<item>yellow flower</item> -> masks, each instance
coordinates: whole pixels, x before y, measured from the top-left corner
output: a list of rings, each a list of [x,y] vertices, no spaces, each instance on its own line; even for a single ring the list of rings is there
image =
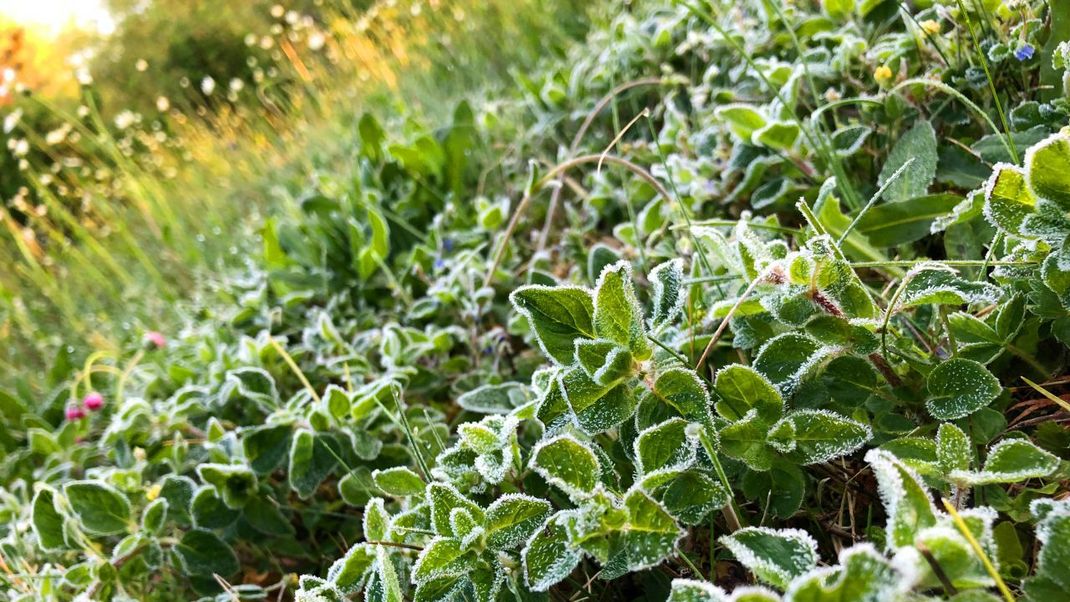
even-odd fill
[[[921,29],[930,35],[936,35],[941,33],[941,25],[937,21],[930,19],[920,22]]]
[[[883,65],[874,70],[874,78],[878,83],[882,84],[886,83],[891,80],[893,76],[893,71],[888,67]]]
[[[149,502],[153,501],[157,499],[160,495],[162,490],[162,486],[158,484],[153,484],[146,492],[146,497]]]

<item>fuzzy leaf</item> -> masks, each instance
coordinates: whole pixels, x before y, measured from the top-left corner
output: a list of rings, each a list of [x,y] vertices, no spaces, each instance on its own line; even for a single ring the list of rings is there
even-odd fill
[[[517,288],[509,297],[516,311],[528,319],[541,349],[552,360],[562,365],[567,365],[573,362],[576,338],[596,338],[593,321],[595,311],[591,293],[586,289],[573,286],[548,287],[539,285]]]
[[[1036,197],[1051,201],[1064,212],[1070,211],[1070,138],[1062,134],[1055,134],[1029,149],[1026,154],[1025,162],[1028,185]]]
[[[677,367],[662,371],[658,376],[651,391],[658,400],[670,406],[680,415],[689,421],[706,422],[709,418],[710,397],[705,385],[692,370]]]
[[[413,567],[411,577],[413,583],[419,585],[434,579],[461,576],[475,567],[475,559],[473,555],[461,547],[459,540],[447,537],[435,537],[423,549]]]
[[[397,497],[404,497],[417,495],[423,492],[425,488],[425,484],[422,478],[410,469],[403,466],[399,466],[383,470],[376,470],[372,472],[372,478],[376,486],[389,495]]]
[[[938,160],[936,135],[932,125],[927,121],[922,120],[900,138],[891,151],[881,170],[877,184],[883,186],[889,178],[909,161],[913,160],[903,173],[884,190],[883,198],[890,202],[901,201],[925,195],[929,186],[935,177]]]
[[[926,404],[929,411],[935,418],[943,420],[955,420],[969,415],[988,405],[998,397],[1002,391],[999,381],[982,365],[975,361],[962,358],[953,358],[940,364],[929,373],[927,380],[927,387],[929,398]]]
[[[794,445],[787,456],[792,460],[803,465],[821,463],[853,453],[872,437],[872,431],[868,426],[829,411],[819,410],[798,410],[781,419],[781,423],[790,422],[792,426],[792,440]],[[776,430],[778,425],[774,425],[770,431]]]
[[[1038,447],[1027,439],[1004,439],[991,448],[982,470],[978,472],[971,472],[967,468],[953,470],[948,477],[954,481],[960,481],[972,486],[998,483],[1015,483],[1034,478],[1046,477],[1058,469],[1061,461],[1058,457]]]
[[[574,366],[565,371],[560,377],[559,384],[562,395],[570,408],[579,426],[588,434],[597,434],[616,426],[634,414],[637,400],[626,384],[612,385],[601,385],[596,382],[579,366]]]
[[[504,494],[488,507],[484,525],[487,537],[487,544],[492,548],[498,550],[512,549],[527,541],[536,530],[540,527],[551,512],[551,504],[545,500],[518,494]]]
[[[872,449],[865,455],[865,460],[870,464],[878,482],[878,490],[885,507],[887,518],[887,549],[892,550],[902,546],[912,546],[916,534],[921,530],[935,525],[937,521],[937,512],[933,504],[928,491],[915,472],[889,452],[881,449]]]
[[[942,423],[938,429],[936,441],[936,453],[937,463],[941,471],[946,474],[956,471],[969,470],[972,456],[970,439],[963,431],[953,424],[949,423]]]
[[[55,508],[55,493],[53,489],[46,487],[41,487],[34,496],[32,504],[32,516],[31,523],[39,545],[44,551],[58,551],[67,547],[64,531],[64,517]]]
[[[238,571],[240,567],[238,559],[234,552],[229,545],[212,532],[201,529],[194,529],[185,533],[174,549],[181,561],[184,572],[188,575],[200,577],[209,577],[216,575],[226,578]]]
[[[564,523],[567,521],[568,513],[560,512],[551,517],[528,541],[521,553],[525,583],[530,590],[537,592],[547,591],[550,587],[566,578],[576,566],[582,557],[582,551],[570,545]]]
[[[484,512],[480,507],[463,495],[454,486],[442,483],[434,482],[428,485],[426,496],[430,503],[430,512],[433,529],[437,534],[453,537],[458,536],[452,527],[450,519],[453,511],[458,508],[466,510],[476,522],[482,523],[484,519]]]
[[[130,503],[126,496],[116,488],[98,481],[82,480],[70,482],[64,485],[63,492],[72,510],[85,531],[93,535],[113,535],[126,532],[132,525]]]
[[[309,498],[319,485],[334,469],[337,464],[337,458],[341,456],[341,450],[336,440],[326,435],[315,433],[309,430],[299,430],[293,438],[290,453],[289,470],[288,475],[291,488],[302,498]]]
[[[462,408],[471,412],[487,414],[506,414],[527,403],[527,387],[521,383],[511,382],[499,384],[490,384],[484,385],[463,394],[456,399],[456,403]]]
[[[653,308],[649,321],[652,329],[656,329],[674,320],[682,310],[685,298],[684,291],[684,280],[683,259],[677,258],[657,265],[648,275],[653,288],[652,301]]]
[[[679,418],[674,418],[657,425],[653,426],[640,433],[634,444],[634,451],[636,459],[636,467],[642,475],[665,468],[683,468],[694,462],[696,451],[696,440],[688,435],[689,422]]]
[[[586,496],[592,492],[597,484],[601,469],[598,457],[587,445],[568,435],[563,435],[540,443],[532,452],[531,468],[543,477],[549,483],[556,486],[573,498]]]
[[[1036,201],[1027,184],[1024,171],[1013,165],[1002,163],[996,165],[984,188],[985,196],[984,215],[994,226],[1004,233],[1016,236],[1022,236],[1022,226],[1025,216],[1034,211]]]
[[[796,529],[784,529],[776,530],[763,527],[746,527],[719,539],[736,558],[762,581],[783,589],[795,578],[816,567],[818,558],[816,541],[804,531]]]
[[[752,368],[738,364],[732,364],[720,370],[715,377],[714,388],[719,398],[715,405],[718,414],[730,420],[738,420],[753,408],[759,415],[765,421],[772,422],[780,418],[783,413],[784,403],[780,393],[767,378]]]
[[[652,352],[647,340],[640,307],[633,288],[630,264],[624,260],[603,269],[596,286],[593,322],[595,331],[599,337],[605,338],[627,347],[637,359],[642,360],[649,358]]]

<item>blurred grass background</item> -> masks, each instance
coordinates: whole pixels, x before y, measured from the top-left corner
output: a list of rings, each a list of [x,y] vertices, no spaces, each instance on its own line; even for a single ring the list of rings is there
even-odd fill
[[[57,38],[40,35],[18,23],[0,20],[0,139],[0,383],[31,389],[92,349],[110,351],[146,331],[172,329],[205,308],[221,276],[251,263],[248,258],[259,253],[257,232],[266,215],[281,209],[316,170],[343,165],[356,140],[360,115],[385,109],[431,123],[444,118],[461,98],[475,99],[513,85],[518,73],[564,52],[570,42],[583,36],[599,4],[580,0],[291,0],[287,2],[198,0],[109,0],[115,31],[104,37],[70,29]]]

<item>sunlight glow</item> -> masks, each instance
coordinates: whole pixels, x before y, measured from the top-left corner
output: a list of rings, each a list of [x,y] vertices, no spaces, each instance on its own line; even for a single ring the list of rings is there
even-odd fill
[[[104,5],[104,0],[0,0],[0,16],[8,18],[21,25],[38,28],[46,33],[55,35],[70,25],[107,35],[115,29],[115,22]]]

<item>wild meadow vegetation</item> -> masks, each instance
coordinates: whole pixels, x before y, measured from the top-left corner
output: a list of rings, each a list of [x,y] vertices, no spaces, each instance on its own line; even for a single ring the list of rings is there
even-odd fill
[[[125,18],[85,66],[72,103],[25,93],[6,112],[0,286],[1,383],[0,592],[10,600],[580,601],[769,602],[1070,600],[1070,3],[1065,0],[667,0],[308,3],[258,6],[238,17],[159,0]]]

